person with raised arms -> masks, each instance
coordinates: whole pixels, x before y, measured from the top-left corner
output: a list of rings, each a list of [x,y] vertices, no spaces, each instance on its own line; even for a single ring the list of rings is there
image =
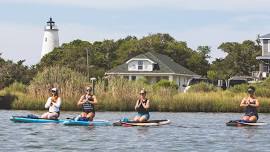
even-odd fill
[[[52,88],[51,90],[52,96],[48,98],[47,103],[46,101],[45,108],[48,109],[49,107],[49,112],[44,113],[41,117],[43,119],[59,119],[57,118],[61,115],[60,114],[61,98],[59,97],[58,90],[57,88]]]
[[[85,94],[81,96],[77,104],[77,105],[82,107],[82,111],[83,111],[80,115],[79,117],[81,118],[77,118],[77,120],[81,120],[79,119],[93,121],[93,119],[95,116],[95,104],[97,104],[97,100],[95,95],[93,95],[92,91],[92,87],[86,87]]]
[[[245,107],[245,114],[242,119],[247,122],[257,122],[257,121],[259,118],[258,114],[257,109],[259,106],[259,102],[257,98],[255,96],[255,87],[251,86],[249,86],[247,92],[248,92],[248,96],[242,99],[241,104],[240,102],[240,107]]]
[[[149,99],[146,98],[146,92],[143,88],[140,92],[140,96],[136,103],[135,108],[135,109],[138,113],[134,118],[133,120],[139,122],[143,122],[147,121],[150,117],[149,110],[150,106],[149,101],[150,103]]]

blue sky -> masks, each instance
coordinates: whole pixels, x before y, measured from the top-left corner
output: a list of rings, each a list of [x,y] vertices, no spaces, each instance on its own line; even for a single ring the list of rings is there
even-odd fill
[[[266,0],[247,1],[243,0],[147,0],[50,0],[0,0],[0,51],[5,59],[17,61],[21,59],[25,59],[28,65],[39,63],[41,50],[44,25],[50,16],[53,18],[60,30],[59,32],[60,44],[69,42],[75,39],[80,39],[92,42],[107,39],[116,39],[123,38],[129,35],[133,35],[140,38],[149,34],[158,33],[168,33],[177,40],[182,41],[186,41],[189,47],[195,49],[200,45],[209,45],[212,49],[212,59],[226,55],[216,48],[223,42],[241,42],[248,39],[255,40],[258,34],[265,34],[270,33],[270,11],[268,8],[270,1]]]

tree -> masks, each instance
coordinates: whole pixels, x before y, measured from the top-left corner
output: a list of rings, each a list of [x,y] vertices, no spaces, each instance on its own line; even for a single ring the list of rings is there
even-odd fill
[[[32,79],[36,73],[36,69],[35,66],[29,67],[22,64],[26,61],[25,60],[21,60],[16,63],[13,62],[9,60],[5,60],[0,56],[0,78],[0,89],[8,86],[14,82],[16,81],[25,84],[29,84]]]
[[[259,44],[249,40],[247,40],[240,43],[234,42],[230,42],[222,43],[218,48],[227,53],[227,56],[223,59],[219,59],[215,60],[211,66],[211,70],[216,70],[219,76],[219,77],[223,77],[228,78],[235,75],[251,75],[251,73],[254,67],[258,67],[258,61],[256,60],[256,56],[260,56],[261,50]]]
[[[191,67],[189,68],[194,70],[193,71],[201,75],[206,76],[207,76],[207,71],[209,70],[210,66],[210,65],[207,59],[211,58],[210,57],[209,54],[211,50],[209,46],[199,46],[196,53],[194,50],[190,58],[189,59],[188,63],[188,67]]]
[[[212,70],[208,70],[210,71],[207,71],[207,77],[210,81],[211,80],[212,83],[216,80],[218,79],[217,72]]]
[[[168,34],[157,33],[146,36],[141,39],[137,39],[136,37],[129,36],[125,38],[116,41],[112,40],[97,41],[92,43],[85,41],[79,40],[75,40],[69,43],[65,43],[60,47],[55,49],[51,52],[43,57],[41,61],[38,65],[39,72],[45,67],[58,65],[67,67],[78,72],[86,74],[87,70],[86,60],[87,58],[86,54],[86,50],[90,51],[89,52],[89,65],[90,76],[102,77],[106,71],[110,69],[123,63],[133,57],[142,53],[145,53],[150,51],[160,53],[166,55],[170,57],[176,62],[185,67],[199,74],[207,75],[206,74],[209,64],[207,60],[210,49],[209,47],[199,47],[197,52],[187,47],[187,42],[177,41],[172,37]]]

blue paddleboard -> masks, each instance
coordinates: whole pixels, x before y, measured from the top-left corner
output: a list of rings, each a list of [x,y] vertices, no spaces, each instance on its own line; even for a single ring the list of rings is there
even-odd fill
[[[9,119],[14,122],[29,123],[61,123],[65,121],[63,120],[58,119],[56,120],[46,119],[36,118],[32,118],[20,116],[13,116]]]
[[[110,122],[106,120],[100,120],[86,121],[82,121],[70,120],[66,120],[62,123],[65,125],[70,126],[110,126],[112,125],[111,122]]]

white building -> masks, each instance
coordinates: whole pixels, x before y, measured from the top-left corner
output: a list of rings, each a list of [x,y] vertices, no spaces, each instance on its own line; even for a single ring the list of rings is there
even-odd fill
[[[45,27],[44,32],[44,36],[43,40],[42,49],[41,58],[48,53],[52,51],[55,47],[59,47],[59,41],[58,32],[57,25],[56,27],[54,20],[53,22],[51,17],[49,21],[48,21],[46,26]]]
[[[125,63],[114,68],[106,72],[105,75],[112,76],[118,76],[131,80],[137,80],[141,78],[145,78],[146,79],[151,83],[155,83],[162,79],[165,79],[170,81],[174,81],[179,86],[179,90],[183,91],[184,89],[183,85],[186,85],[189,79],[195,77],[200,77],[197,74],[182,66],[175,62],[169,57],[168,56],[157,53],[152,52],[148,52],[144,54],[141,54],[133,58],[132,58]]]

